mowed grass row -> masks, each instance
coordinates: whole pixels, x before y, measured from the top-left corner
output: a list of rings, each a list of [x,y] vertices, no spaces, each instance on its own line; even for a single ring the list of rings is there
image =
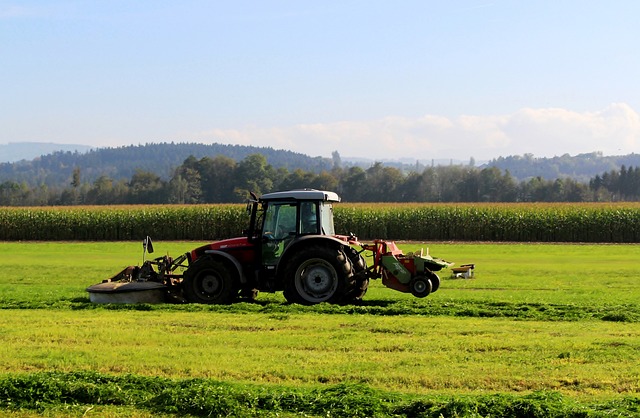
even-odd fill
[[[640,203],[600,204],[583,203],[579,204],[337,204],[335,210],[336,231],[344,234],[352,232],[362,239],[425,240],[551,242],[602,242],[623,243],[640,242]],[[212,240],[238,236],[249,225],[244,205],[177,205],[173,206],[124,206],[0,208],[0,240],[78,240],[85,241],[108,240],[114,241],[140,239],[147,235],[164,240]]]
[[[80,416],[141,418],[152,417],[279,417],[394,418],[490,417],[519,418],[523,417],[536,418],[635,417],[640,410],[637,399],[629,396],[606,400],[596,399],[578,400],[554,391],[542,391],[520,394],[491,393],[478,395],[412,395],[374,389],[365,384],[343,383],[310,387],[274,385],[244,384],[204,378],[175,379],[134,375],[116,375],[91,372],[42,372],[25,375],[0,377],[0,391],[6,395],[0,402],[0,417],[76,417]]]

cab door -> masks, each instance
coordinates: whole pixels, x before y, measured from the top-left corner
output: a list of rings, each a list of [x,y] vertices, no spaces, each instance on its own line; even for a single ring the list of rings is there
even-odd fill
[[[262,231],[262,266],[268,271],[275,273],[275,269],[283,252],[286,247],[296,236],[297,214],[297,202],[269,202],[268,206],[264,215],[264,219]]]

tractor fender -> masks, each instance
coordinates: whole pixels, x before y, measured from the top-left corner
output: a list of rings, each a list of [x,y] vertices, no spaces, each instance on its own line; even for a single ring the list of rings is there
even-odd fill
[[[298,237],[291,242],[285,249],[277,266],[276,275],[281,276],[286,268],[288,260],[291,256],[295,254],[302,248],[311,245],[321,243],[324,245],[329,246],[337,250],[349,245],[344,241],[331,236],[319,235],[307,235]]]
[[[243,269],[241,265],[236,258],[229,254],[218,250],[205,250],[205,254],[209,255],[215,258],[222,258],[227,261],[231,263],[237,272],[238,276],[240,280],[240,283],[245,284],[248,282]]]

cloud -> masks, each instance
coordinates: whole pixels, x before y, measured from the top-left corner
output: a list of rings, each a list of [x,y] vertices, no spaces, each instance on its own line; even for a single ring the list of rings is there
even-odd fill
[[[640,144],[640,115],[625,103],[614,103],[602,110],[591,112],[578,112],[560,108],[522,109],[508,115],[463,115],[453,118],[435,115],[416,117],[391,116],[373,120],[344,121],[276,127],[251,127],[228,129],[215,129],[191,135],[195,139],[206,141],[271,147],[327,157],[336,149],[344,157],[362,157],[381,160],[406,158],[423,160],[444,158],[465,159],[472,157],[481,160],[502,156],[532,153],[537,156],[549,156],[600,151],[607,155],[625,154],[637,151]]]
[[[513,146],[529,143],[532,153],[537,154],[536,150],[553,150],[554,154],[587,152],[598,150],[608,155],[635,152],[640,144],[640,116],[629,106],[623,103],[615,103],[602,110],[594,112],[574,112],[564,109],[523,109],[510,116],[503,129],[507,136],[512,138]]]

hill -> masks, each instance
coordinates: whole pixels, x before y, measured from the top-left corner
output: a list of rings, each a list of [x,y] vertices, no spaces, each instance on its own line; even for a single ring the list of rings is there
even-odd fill
[[[39,157],[59,151],[66,152],[86,152],[95,147],[85,145],[69,144],[63,144],[36,142],[23,142],[19,143],[15,142],[14,143],[0,144],[0,162],[7,163],[16,162],[22,160],[32,160]]]
[[[594,152],[572,156],[566,154],[549,158],[545,157],[537,158],[530,154],[519,156],[499,157],[482,166],[485,167],[496,167],[503,171],[507,170],[516,180],[526,180],[531,178],[540,177],[546,180],[554,180],[560,178],[570,178],[582,182],[587,182],[596,175],[600,175],[611,170],[619,170],[621,166],[632,167],[640,167],[640,154],[632,154],[617,156],[604,156],[599,152]]]
[[[42,185],[68,187],[74,168],[80,169],[83,182],[92,182],[101,176],[107,176],[115,180],[129,180],[137,169],[154,173],[165,179],[170,179],[174,169],[182,164],[191,155],[198,159],[221,155],[240,161],[249,155],[258,153],[265,156],[269,164],[277,168],[285,168],[289,170],[302,169],[306,171],[319,172],[332,167],[331,159],[310,156],[289,151],[261,147],[217,144],[175,143],[161,143],[157,144],[133,145],[122,147],[92,149],[86,152],[57,151],[28,161],[24,160],[11,163],[0,163],[0,183],[7,181],[27,184],[32,187]]]
[[[341,160],[337,152],[334,158],[311,157],[300,153],[261,147],[219,144],[177,143],[162,143],[82,150],[73,148],[91,147],[54,144],[33,143],[1,145],[0,151],[11,149],[14,156],[19,152],[37,152],[40,156],[34,159],[0,163],[0,184],[7,181],[24,183],[31,187],[45,185],[49,187],[69,187],[74,168],[80,168],[82,181],[92,183],[101,176],[107,176],[115,180],[129,180],[137,169],[154,173],[166,180],[170,179],[175,168],[180,166],[189,155],[199,159],[221,155],[240,161],[252,154],[261,154],[265,156],[269,164],[276,168],[285,168],[290,171],[301,169],[306,172],[318,173],[332,168],[334,161],[346,167],[357,166],[366,169],[374,165],[375,161],[345,158]],[[621,166],[640,167],[640,153],[620,156],[603,156],[599,151],[575,156],[565,155],[553,157],[535,157],[531,154],[517,156],[499,157],[477,167],[482,168],[495,167],[504,172],[508,170],[511,176],[518,181],[539,177],[546,180],[568,178],[586,183],[595,176],[614,170],[619,170]],[[421,172],[429,166],[462,166],[469,164],[451,160],[434,160],[428,163],[417,161],[412,163],[409,159],[400,161],[384,161],[382,165],[396,168],[405,173],[413,171]],[[46,147],[59,149],[48,154],[44,154]],[[1,153],[0,159],[8,159],[8,154]],[[60,147],[70,147],[67,151]]]

